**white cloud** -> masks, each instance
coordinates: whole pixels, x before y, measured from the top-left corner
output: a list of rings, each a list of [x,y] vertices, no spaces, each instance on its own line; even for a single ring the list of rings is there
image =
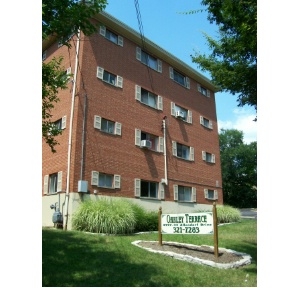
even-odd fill
[[[253,112],[243,108],[238,109],[238,108],[233,111],[233,116],[232,120],[226,121],[218,120],[218,125],[219,133],[222,128],[225,129],[235,129],[241,131],[243,131],[244,137],[244,143],[249,144],[250,142],[257,141],[257,122],[253,121],[254,120],[256,116]]]

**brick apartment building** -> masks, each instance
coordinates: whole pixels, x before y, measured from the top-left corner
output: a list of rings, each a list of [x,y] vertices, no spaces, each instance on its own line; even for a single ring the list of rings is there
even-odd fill
[[[215,99],[214,94],[217,90],[209,80],[174,56],[105,12],[101,12],[93,19],[99,26],[99,32],[88,37],[80,33],[78,42],[76,34],[70,38],[72,49],[50,40],[43,42],[43,59],[46,63],[53,57],[63,56],[66,73],[72,73],[67,89],[59,92],[60,101],[55,106],[52,119],[64,132],[56,138],[60,144],[56,147],[57,153],[52,153],[48,145],[43,143],[42,180],[43,184],[42,210],[43,226],[53,226],[52,218],[54,211],[50,206],[54,205],[61,210],[63,215],[68,214],[68,229],[71,229],[72,214],[81,202],[87,199],[96,200],[104,196],[125,197],[140,204],[150,210],[158,210],[160,206],[165,213],[183,213],[211,207],[213,201],[223,205],[222,181]]]

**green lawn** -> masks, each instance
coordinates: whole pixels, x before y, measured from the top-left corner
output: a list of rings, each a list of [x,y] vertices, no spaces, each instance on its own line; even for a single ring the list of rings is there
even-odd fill
[[[240,223],[219,226],[218,230],[219,238],[219,247],[230,249],[249,254],[252,258],[251,264],[235,269],[220,269],[182,261],[158,254],[149,252],[130,243],[136,240],[158,240],[158,233],[152,233],[126,236],[103,236],[96,234],[72,231],[65,231],[46,228],[42,229],[42,256],[43,260],[42,271],[42,287],[67,287],[147,287],[233,287],[257,287],[257,220],[243,219]],[[163,241],[174,241],[199,245],[213,245],[213,235],[167,235],[163,234]]]

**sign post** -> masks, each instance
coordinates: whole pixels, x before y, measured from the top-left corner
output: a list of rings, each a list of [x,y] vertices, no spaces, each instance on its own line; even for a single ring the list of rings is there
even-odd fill
[[[218,232],[217,217],[217,213],[216,204],[214,201],[213,206],[213,214],[214,230],[214,254],[216,258],[217,256],[217,259],[219,255],[218,246]]]
[[[158,240],[160,246],[162,246],[162,232],[161,219],[162,211],[162,207],[159,207],[158,218],[158,236],[159,240],[158,238],[159,242]]]

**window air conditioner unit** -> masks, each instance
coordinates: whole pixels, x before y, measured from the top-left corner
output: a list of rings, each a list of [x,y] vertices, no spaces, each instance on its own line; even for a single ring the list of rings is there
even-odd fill
[[[176,111],[175,117],[176,116],[178,118],[180,118],[184,119],[184,112],[180,111]]]
[[[150,149],[151,147],[151,143],[152,145],[151,141],[147,140],[142,140],[141,142],[141,146],[142,148],[146,148]]]

